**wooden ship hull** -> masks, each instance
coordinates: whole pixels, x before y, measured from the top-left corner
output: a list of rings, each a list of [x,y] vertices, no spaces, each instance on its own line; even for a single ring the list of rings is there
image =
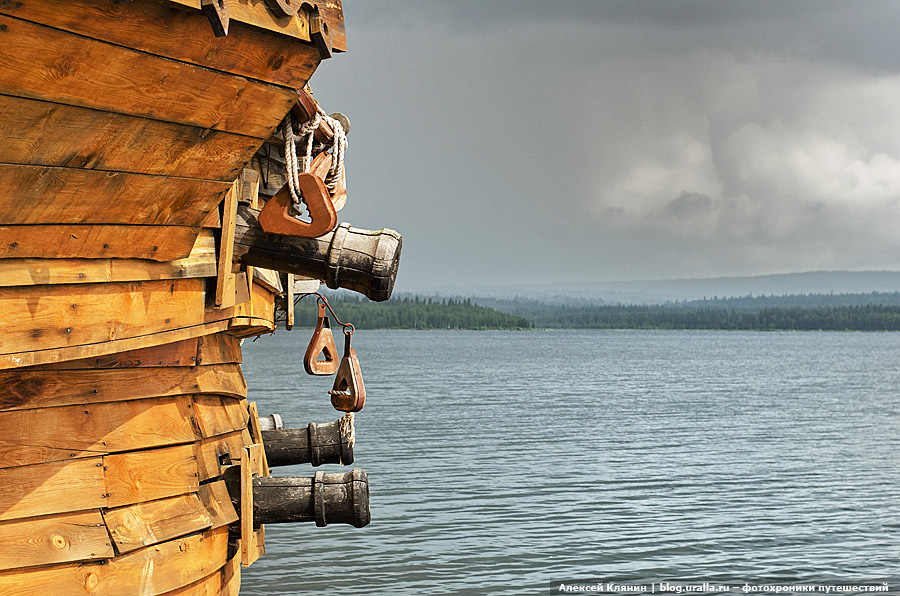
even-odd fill
[[[391,292],[401,246],[396,232],[364,233],[345,226],[314,239],[267,233],[258,223],[259,211],[280,188],[277,130],[322,59],[345,49],[341,1],[249,0],[0,0],[0,444],[0,595],[235,595],[240,590],[240,570],[264,552],[264,521],[368,522],[367,485],[362,471],[271,481],[259,418],[241,372],[241,339],[274,331],[278,319],[291,317],[296,283],[313,292],[322,280],[384,300]],[[300,439],[282,430],[282,453],[306,449],[306,461],[348,463],[348,427],[334,427],[337,455],[314,446],[315,424]],[[294,510],[283,514],[263,510],[266,499]]]

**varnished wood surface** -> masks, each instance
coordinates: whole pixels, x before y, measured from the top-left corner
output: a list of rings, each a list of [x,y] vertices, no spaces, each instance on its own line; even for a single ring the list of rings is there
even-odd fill
[[[0,93],[111,111],[206,128],[222,130],[262,139],[268,138],[296,100],[295,91],[153,56],[145,53],[86,38],[0,14]]]
[[[106,507],[114,507],[143,502],[195,491],[199,485],[199,477],[196,459],[194,455],[194,444],[144,451],[108,455],[103,458],[106,493]]]
[[[212,521],[196,492],[107,510],[102,514],[111,537],[120,553],[127,553],[142,547],[151,545],[212,527]]]
[[[208,277],[216,274],[216,258],[215,241],[212,230],[203,230],[197,237],[189,255],[185,258],[165,262],[131,259],[0,259],[0,287],[139,281],[201,277]]]
[[[232,19],[228,36],[224,38],[215,38],[206,18],[199,12],[199,1],[183,6],[155,0],[133,0],[126,2],[115,0],[42,0],[38,2],[13,2],[0,5],[0,12],[65,30],[177,60],[294,88],[303,88],[320,61],[318,51],[310,44],[297,41],[310,39],[305,19],[301,18],[289,37],[242,22],[251,19],[261,23],[264,18],[257,7],[243,7],[239,1],[230,2]],[[279,27],[278,33],[285,31],[273,17],[271,27]]]
[[[29,519],[0,522],[0,570],[10,569],[86,560],[108,559],[116,556],[100,511],[92,510]]]
[[[14,370],[0,371],[0,386],[5,387],[0,397],[0,410],[17,410],[81,404],[102,403],[179,395],[215,394],[229,396],[239,399],[246,395],[247,388],[239,367],[235,363],[197,367],[145,368],[104,370]]]
[[[176,124],[129,115],[0,94],[0,163],[79,168],[232,182],[238,175],[241,168],[252,156],[260,144],[259,139],[201,127]],[[22,6],[43,7],[45,2],[28,2]]]
[[[103,563],[64,564],[32,569],[0,572],[0,596],[46,596],[50,595],[83,596],[122,596],[128,594],[139,594],[143,596],[155,596],[181,588],[215,573],[226,564],[228,529],[224,527],[205,531],[137,550]]]
[[[82,459],[0,469],[0,521],[87,509],[98,509],[107,505],[102,456]]]
[[[70,168],[0,164],[0,221],[7,225],[20,224],[134,224],[151,226],[189,226],[198,227],[231,187],[231,183],[193,179]]]
[[[15,258],[46,258],[50,259],[71,258],[122,258],[147,259],[157,261],[171,261],[188,257],[201,230],[197,227],[121,225],[63,225],[41,224],[37,225],[26,225],[0,226],[0,259]]]

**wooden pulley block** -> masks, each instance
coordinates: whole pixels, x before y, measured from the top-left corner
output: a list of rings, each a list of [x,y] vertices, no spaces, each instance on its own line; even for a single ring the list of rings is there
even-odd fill
[[[269,9],[274,13],[276,17],[291,17],[296,15],[302,3],[302,0],[264,0]]]
[[[338,369],[337,351],[330,326],[330,322],[327,314],[325,305],[320,303],[318,307],[318,321],[313,335],[306,351],[304,359],[304,368],[308,374],[316,376],[328,376],[335,373]],[[321,354],[325,360],[318,359]]]
[[[351,333],[345,332],[345,340],[344,353],[332,388],[329,392],[332,404],[335,409],[346,412],[357,412],[364,408],[366,395],[360,367],[355,351],[350,346]]]
[[[313,118],[319,109],[319,104],[306,89],[299,89],[298,100],[291,109],[291,113],[296,121],[300,123],[306,122]],[[327,145],[331,144],[334,138],[334,131],[327,123],[322,122],[314,132],[315,139],[320,143]]]
[[[340,211],[346,204],[347,199],[346,184],[346,168],[342,168],[340,177],[336,181],[333,192],[329,193],[335,210]],[[333,160],[333,153],[322,152],[313,159],[310,169],[311,173],[315,174],[324,180],[330,170]]]
[[[298,176],[299,190],[307,207],[311,221],[305,222],[293,217],[291,213],[293,206],[289,185],[283,186],[266,204],[258,216],[258,223],[266,233],[313,238],[321,236],[334,230],[337,225],[337,216],[328,191],[320,177],[310,173],[303,173]]]
[[[201,10],[207,17],[212,27],[215,37],[221,37],[227,36],[230,21],[228,0],[201,0]]]

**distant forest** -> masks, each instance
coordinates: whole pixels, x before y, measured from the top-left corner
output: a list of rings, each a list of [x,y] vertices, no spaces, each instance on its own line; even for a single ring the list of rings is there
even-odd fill
[[[526,329],[534,327],[564,329],[674,329],[765,330],[804,330],[900,331],[900,293],[869,293],[865,294],[823,294],[718,298],[654,305],[562,304],[520,299],[508,300],[471,298],[401,297],[382,303],[372,303],[362,298],[344,294],[328,297],[341,318],[361,328],[460,329]],[[309,300],[297,306],[298,325],[315,325],[316,310],[314,301]]]

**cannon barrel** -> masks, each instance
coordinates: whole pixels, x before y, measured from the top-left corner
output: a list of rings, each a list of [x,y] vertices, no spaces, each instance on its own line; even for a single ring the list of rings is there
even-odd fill
[[[402,242],[401,234],[389,229],[374,231],[353,228],[347,223],[340,224],[334,231],[316,238],[309,238],[267,233],[263,231],[258,222],[259,211],[243,205],[237,211],[234,246],[234,260],[241,263],[324,280],[329,289],[345,288],[363,294],[373,301],[386,301],[392,292],[398,268]]]
[[[319,471],[312,477],[253,477],[253,524],[290,523],[313,521],[320,527],[332,523],[345,523],[360,528],[370,523],[368,482],[366,472],[359,468],[345,473],[329,474]]]
[[[353,431],[352,420],[345,422],[346,417],[329,423],[311,423],[305,428],[262,430],[262,436],[268,464],[272,467],[305,463],[309,463],[315,466],[331,463],[346,465],[353,463]]]

